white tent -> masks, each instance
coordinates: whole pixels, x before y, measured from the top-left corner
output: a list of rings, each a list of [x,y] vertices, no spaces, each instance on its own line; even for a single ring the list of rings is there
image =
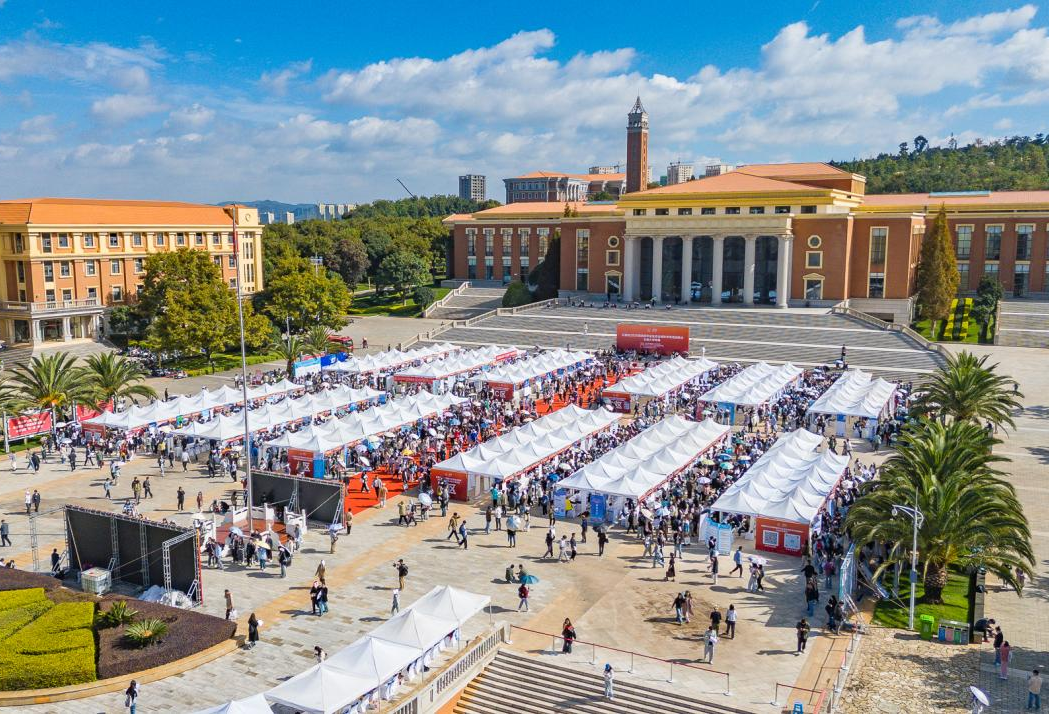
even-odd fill
[[[672,359],[660,362],[605,389],[604,393],[615,394],[626,394],[631,396],[658,397],[676,390],[697,379],[719,365],[704,358],[688,359],[675,355]]]
[[[428,647],[417,647],[375,638],[371,636],[365,636],[327,658],[325,664],[369,682],[374,688],[394,676],[417,659],[421,658]],[[428,645],[432,646],[444,639],[442,635]],[[366,689],[356,696],[370,690]]]
[[[590,493],[601,493],[639,500],[659,487],[675,474],[686,468],[729,433],[730,427],[719,424],[710,419],[700,422],[695,422],[676,415],[672,415],[653,425],[556,484],[560,488],[572,489]]]
[[[260,693],[244,699],[229,702],[225,704],[196,712],[195,714],[272,714],[272,710],[264,695]]]
[[[701,396],[702,401],[714,403],[726,403],[750,406],[764,404],[776,396],[803,373],[802,369],[790,363],[777,366],[772,366],[762,361],[748,367],[716,387],[708,391]]]
[[[398,381],[432,382],[477,370],[489,365],[493,365],[500,361],[517,356],[521,351],[515,347],[501,347],[494,345],[457,353],[396,372],[394,378]]]
[[[381,683],[377,678],[369,678],[338,667],[326,661],[312,667],[267,691],[264,695],[268,701],[284,705],[300,712],[308,712],[312,714],[334,714],[369,692],[379,687]]]
[[[712,511],[754,516],[810,525],[825,501],[843,475],[849,463],[849,456],[828,451],[816,451],[824,438],[803,429],[799,429],[781,437],[747,470],[739,480],[728,488],[711,507]]]
[[[398,614],[372,631],[371,636],[376,639],[414,647],[425,650],[452,633],[460,626],[457,620],[441,616],[427,614],[412,608]]]
[[[429,615],[452,618],[456,620],[460,626],[487,606],[490,602],[490,596],[476,594],[447,585],[436,587],[411,605],[410,610]]]
[[[593,355],[584,351],[570,351],[559,349],[552,349],[508,365],[502,366],[492,370],[485,375],[483,381],[490,383],[495,383],[519,385],[553,374],[561,370],[570,370],[579,366],[594,361]]]
[[[369,373],[390,370],[409,365],[417,361],[424,361],[443,356],[459,351],[463,348],[448,342],[422,346],[406,351],[402,351],[394,349],[383,352],[379,352],[359,358],[353,357],[321,368],[324,370],[351,373]]]
[[[860,370],[850,370],[835,381],[808,409],[808,413],[817,413],[876,419],[885,412],[893,397],[897,385],[880,378],[875,379],[869,374]]]

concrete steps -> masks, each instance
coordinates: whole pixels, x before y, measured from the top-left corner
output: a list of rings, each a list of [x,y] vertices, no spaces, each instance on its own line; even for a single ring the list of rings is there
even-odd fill
[[[1049,302],[1034,300],[1015,300],[1002,300],[1001,308],[998,344],[1008,346],[1045,348],[1049,347]]]
[[[550,712],[578,712],[582,714],[635,714],[639,712],[659,712],[667,714],[742,714],[743,710],[729,706],[682,697],[668,692],[628,683],[629,674],[619,672],[615,685],[613,702],[603,698],[603,676],[563,667],[538,659],[530,658],[504,649],[500,651],[491,664],[467,686],[454,709],[455,714],[544,714]]]

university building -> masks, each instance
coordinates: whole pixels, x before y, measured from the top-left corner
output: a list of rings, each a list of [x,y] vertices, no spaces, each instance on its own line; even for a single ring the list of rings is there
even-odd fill
[[[958,258],[961,294],[974,292],[983,274],[999,278],[1008,295],[1049,294],[1049,191],[968,191],[922,194],[866,195],[865,178],[823,163],[760,164],[744,166],[687,182],[644,190],[629,190],[647,175],[648,116],[638,100],[628,118],[627,190],[614,204],[571,201],[555,200],[514,203],[471,214],[452,215],[445,222],[453,234],[453,278],[504,283],[526,275],[546,254],[553,237],[559,237],[561,294],[588,295],[627,301],[790,306],[826,306],[843,303],[885,319],[906,323],[913,311],[917,267],[923,236],[941,206],[945,206]]]
[[[173,202],[40,198],[0,202],[0,338],[9,343],[96,339],[107,309],[125,303],[138,292],[145,273],[145,260],[150,254],[188,248],[207,251],[222,270],[223,279],[235,289],[237,277],[232,218],[223,207]],[[240,246],[242,290],[249,294],[262,289],[261,226],[256,208],[237,207],[237,238]]]

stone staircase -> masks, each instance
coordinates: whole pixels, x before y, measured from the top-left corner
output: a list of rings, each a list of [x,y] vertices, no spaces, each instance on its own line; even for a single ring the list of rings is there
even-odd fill
[[[1049,348],[1049,302],[1027,299],[1003,299],[1001,305],[998,344],[1006,346]]]
[[[83,340],[69,343],[59,342],[51,342],[41,345],[34,346],[27,344],[19,345],[0,351],[0,360],[3,370],[8,370],[17,365],[23,365],[29,363],[32,357],[59,352],[67,352],[79,360],[93,354],[115,351],[111,346],[93,341]]]
[[[630,676],[620,672],[615,683],[613,702],[603,699],[603,676],[567,668],[502,649],[485,669],[467,685],[454,708],[454,714],[546,714],[552,712],[577,712],[581,714],[635,714],[639,712],[659,712],[663,714],[743,714],[743,710],[687,698],[667,692],[640,686],[624,681]]]
[[[427,317],[432,319],[447,320],[464,320],[484,314],[501,306],[503,296],[505,292],[505,288],[477,287],[471,286],[464,290],[462,294],[450,296],[445,304],[434,309]]]

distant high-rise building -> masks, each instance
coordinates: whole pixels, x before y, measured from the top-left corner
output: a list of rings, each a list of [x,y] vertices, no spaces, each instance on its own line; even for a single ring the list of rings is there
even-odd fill
[[[650,181],[650,172],[648,162],[648,116],[638,96],[635,103],[628,116],[627,141],[626,193],[630,193],[645,189]]]
[[[272,212],[259,212],[259,221],[261,225],[269,225],[275,223],[275,214]]]
[[[616,174],[620,172],[618,165],[613,165],[609,166],[591,166],[588,170],[588,174],[593,175]]]
[[[461,199],[482,202],[486,200],[486,176],[482,175],[468,174],[459,176],[459,196]]]
[[[668,179],[667,175],[661,175],[659,179],[659,182],[660,186],[664,186],[668,185]]]
[[[728,164],[712,164],[705,167],[705,176],[709,177],[721,175],[729,172],[735,169],[735,166]]]
[[[688,163],[679,162],[669,164],[667,171],[667,184],[671,185],[676,184],[684,183],[692,179],[694,168],[692,164]]]

